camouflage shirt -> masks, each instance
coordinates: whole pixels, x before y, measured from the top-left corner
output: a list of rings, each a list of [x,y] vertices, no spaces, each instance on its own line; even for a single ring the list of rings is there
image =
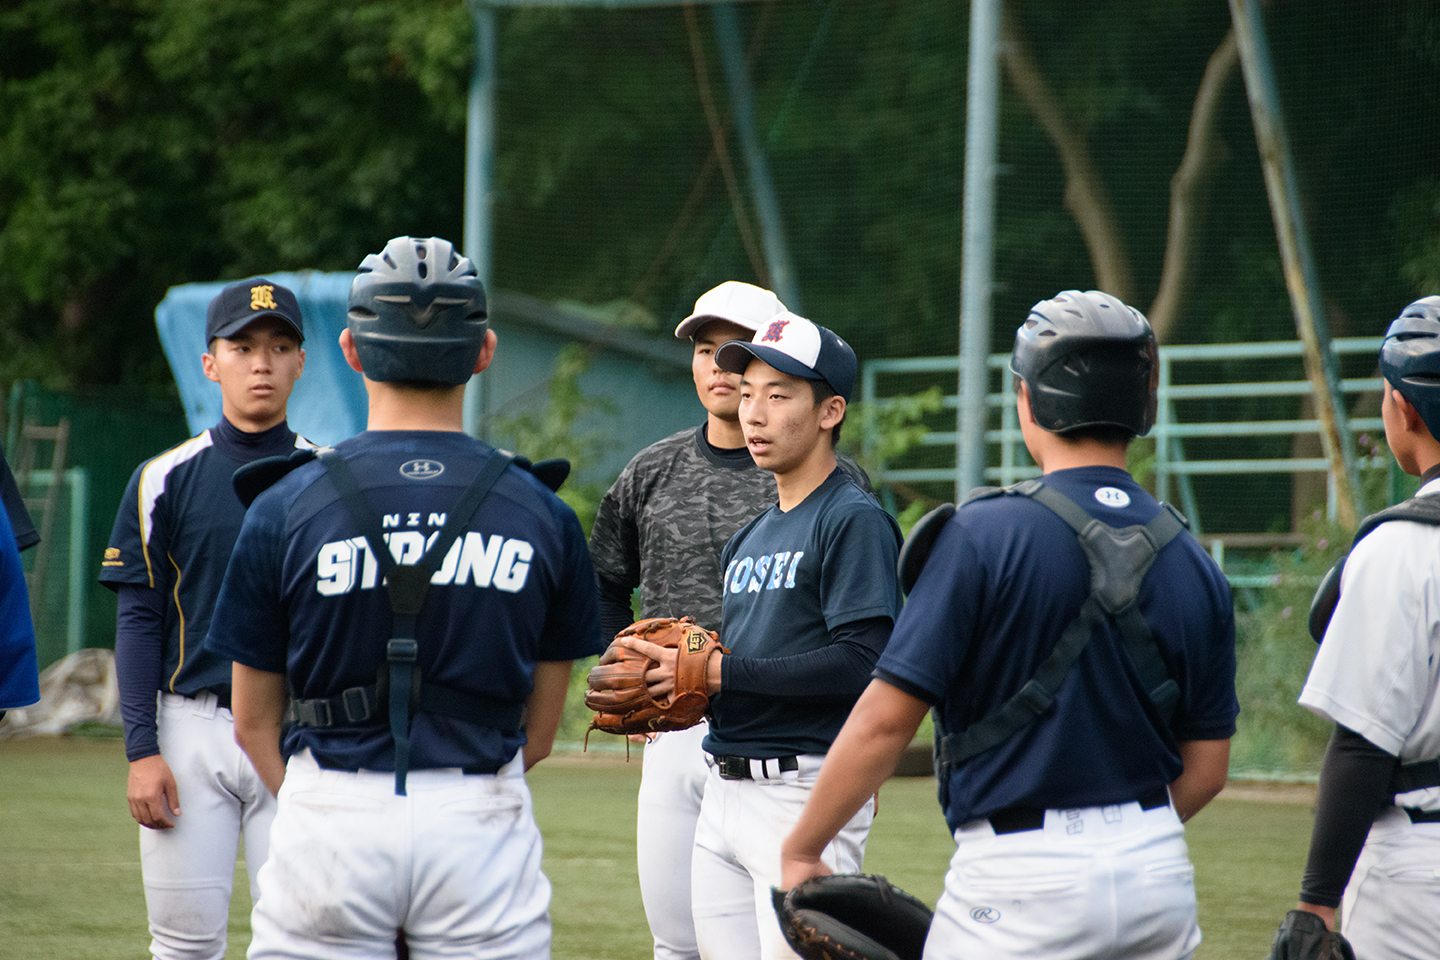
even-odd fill
[[[756,467],[746,448],[727,450],[710,446],[703,425],[678,432],[640,451],[627,465],[603,498],[595,520],[589,547],[602,588],[602,614],[608,634],[620,615],[607,608],[606,598],[641,588],[641,617],[690,616],[706,628],[719,631],[721,615],[722,549],[740,528],[779,500],[773,475]],[[838,456],[840,467],[869,493],[872,489],[864,471],[848,457]],[[628,609],[622,620],[629,623]]]

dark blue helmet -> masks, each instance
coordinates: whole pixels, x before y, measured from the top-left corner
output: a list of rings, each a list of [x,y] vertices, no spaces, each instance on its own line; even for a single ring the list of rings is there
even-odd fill
[[[1432,435],[1440,437],[1440,296],[1430,296],[1415,301],[1406,307],[1388,328],[1381,348],[1380,365],[1383,376],[1417,411]]]
[[[379,254],[366,255],[353,282],[348,303],[347,326],[352,335],[366,377],[377,382],[408,381],[458,385],[467,382],[473,372],[488,329],[485,291],[472,264],[445,239],[398,237],[390,240]]]
[[[1158,354],[1155,335],[1143,314],[1114,297],[1099,291],[1068,290],[1035,305],[1017,333],[1009,369],[1027,385],[1031,410],[1039,427],[1058,434],[1090,426],[1117,426],[1143,436],[1153,425],[1157,408]]]

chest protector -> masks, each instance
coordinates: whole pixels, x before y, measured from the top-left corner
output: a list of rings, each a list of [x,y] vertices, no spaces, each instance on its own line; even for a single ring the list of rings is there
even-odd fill
[[[419,667],[416,622],[433,576],[448,551],[513,458],[497,450],[473,480],[423,556],[413,565],[398,565],[383,538],[380,517],[368,503],[351,470],[339,454],[327,449],[317,454],[355,524],[360,528],[381,571],[393,615],[392,638],[387,642],[385,663],[380,666],[375,686],[349,688],[334,697],[292,700],[287,719],[300,725],[323,726],[364,723],[382,714],[387,715],[395,750],[396,795],[405,795],[410,753],[409,727],[413,712],[423,711],[465,720],[512,734],[519,731],[523,706],[424,681]]]
[[[962,731],[947,732],[936,722],[935,766],[943,792],[948,774],[960,764],[1018,734],[1051,708],[1060,686],[1097,629],[1106,620],[1115,623],[1142,684],[1161,719],[1168,725],[1175,712],[1180,691],[1162,656],[1153,632],[1138,608],[1137,599],[1143,579],[1161,550],[1187,527],[1184,519],[1167,504],[1148,524],[1117,528],[1093,517],[1066,496],[1034,479],[1003,488],[976,488],[964,503],[1004,496],[1027,496],[1056,513],[1075,533],[1090,565],[1091,590],[1075,619],[1065,627],[1053,649],[1021,690],[992,712]],[[924,517],[913,530],[900,557],[900,576],[907,593],[914,584],[940,530],[956,509],[950,504]]]
[[[1383,523],[1395,520],[1402,520],[1440,527],[1440,494],[1413,498],[1368,516],[1360,523],[1350,550]],[[1342,557],[1324,576],[1312,600],[1308,623],[1309,633],[1318,644],[1322,641],[1340,597],[1340,583],[1346,557]],[[1391,796],[1415,790],[1440,786],[1440,757],[1398,766],[1387,789]]]

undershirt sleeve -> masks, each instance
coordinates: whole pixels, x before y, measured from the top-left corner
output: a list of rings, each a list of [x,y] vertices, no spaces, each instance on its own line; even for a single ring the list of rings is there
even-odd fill
[[[115,659],[127,760],[133,761],[159,753],[156,712],[156,693],[161,689],[163,617],[166,597],[158,590],[135,584],[119,584]]]
[[[1399,761],[1352,730],[1337,724],[1328,746],[1320,777],[1312,836],[1300,896],[1302,902],[1328,907],[1337,907],[1371,827],[1387,800],[1389,783]]]
[[[607,642],[633,622],[633,613],[631,603],[632,589],[604,576],[597,575],[602,638]]]
[[[822,648],[786,657],[764,658],[726,656],[721,660],[722,679],[721,690],[807,701],[854,701],[869,683],[871,671],[888,640],[894,622],[888,617],[873,617],[842,624],[830,630],[831,643]]]

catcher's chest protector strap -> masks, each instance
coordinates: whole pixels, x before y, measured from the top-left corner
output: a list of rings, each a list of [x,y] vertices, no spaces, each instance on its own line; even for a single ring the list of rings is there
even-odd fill
[[[1148,524],[1116,528],[1090,516],[1070,499],[1037,480],[1028,480],[1008,488],[983,490],[965,501],[1003,495],[1027,496],[1058,514],[1075,532],[1091,569],[1091,592],[1050,653],[1024,687],[1000,707],[963,731],[938,738],[936,753],[937,772],[943,775],[955,766],[1011,738],[1049,709],[1063,680],[1089,642],[1095,629],[1108,618],[1116,624],[1146,692],[1164,722],[1169,723],[1179,700],[1179,688],[1165,664],[1156,641],[1136,602],[1142,581],[1160,551],[1186,528],[1183,520],[1167,504]]]
[[[1416,497],[1372,514],[1363,519],[1352,542],[1351,549],[1382,524],[1394,520],[1405,520],[1432,526],[1440,526],[1440,495],[1433,494],[1422,497]],[[1340,584],[1346,558],[1342,557],[1324,576],[1312,600],[1308,624],[1313,639],[1318,643],[1322,641],[1340,596]],[[1440,757],[1398,766],[1387,789],[1391,796],[1416,790],[1440,786]]]
[[[414,565],[397,565],[384,539],[380,519],[366,499],[352,471],[339,454],[329,448],[318,455],[348,512],[363,534],[383,576],[393,615],[392,639],[387,642],[386,657],[388,671],[382,666],[380,687],[386,687],[391,735],[395,745],[396,795],[405,795],[410,750],[409,729],[412,700],[425,702],[417,660],[416,622],[432,578],[447,552],[513,458],[496,450],[470,485],[423,556]],[[441,701],[465,695],[431,685],[428,690],[438,693]]]

